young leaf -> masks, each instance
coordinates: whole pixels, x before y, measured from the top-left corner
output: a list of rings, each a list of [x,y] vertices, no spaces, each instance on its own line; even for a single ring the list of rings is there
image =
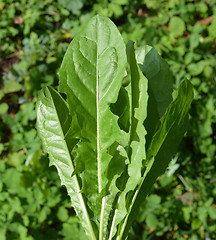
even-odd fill
[[[45,152],[49,154],[50,161],[50,165],[55,165],[58,171],[62,184],[66,186],[68,193],[71,198],[72,204],[77,214],[81,220],[83,226],[86,231],[87,235],[90,239],[96,239],[93,228],[91,220],[87,209],[85,201],[81,192],[80,193],[81,188],[76,175],[72,176],[74,170],[74,166],[73,161],[70,150],[75,146],[76,140],[67,138],[67,141],[65,137],[71,125],[71,117],[69,113],[68,107],[66,103],[59,93],[52,88],[46,86],[39,94],[37,105],[37,125],[38,133],[42,141],[43,147]]]
[[[122,226],[119,239],[126,239],[128,232],[133,221],[136,216],[138,211],[141,204],[149,193],[152,187],[158,176],[164,173],[174,153],[176,153],[179,144],[182,139],[187,127],[188,112],[193,98],[193,88],[191,84],[187,79],[180,84],[178,91],[178,95],[176,99],[170,104],[166,112],[161,120],[161,125],[157,132],[154,135],[149,148],[147,152],[147,161],[148,161],[145,172],[137,189],[135,192],[126,217]]]

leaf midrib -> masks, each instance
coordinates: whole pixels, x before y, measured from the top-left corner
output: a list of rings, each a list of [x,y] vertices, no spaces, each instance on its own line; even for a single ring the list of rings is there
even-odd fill
[[[98,48],[99,38],[98,40],[99,24],[97,17],[96,19],[96,23],[97,29],[96,33],[97,45],[97,52],[96,56],[97,56],[96,62],[97,60],[96,67],[97,67],[96,72],[96,101],[97,119],[97,157],[98,175],[98,189],[99,195],[102,191],[102,182],[101,163],[100,142],[100,113],[99,104],[100,100],[99,91],[99,53]],[[103,195],[101,206],[100,224],[99,231],[99,240],[103,240],[103,235],[104,231],[103,227],[104,223],[104,217],[106,201],[106,197],[104,196]]]

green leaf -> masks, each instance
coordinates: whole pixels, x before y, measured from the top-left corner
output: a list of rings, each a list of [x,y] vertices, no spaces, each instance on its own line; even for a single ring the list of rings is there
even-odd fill
[[[142,160],[146,158],[145,147],[145,139],[146,131],[143,125],[143,123],[147,115],[147,110],[146,112],[147,107],[148,97],[147,90],[148,82],[146,78],[142,74],[137,64],[134,51],[133,42],[129,41],[127,45],[127,52],[128,62],[130,66],[131,76],[131,122],[130,137],[129,141],[128,152],[130,163],[128,169],[128,173],[130,177],[133,186],[131,189],[137,184],[141,176]]]
[[[168,108],[166,114],[162,117],[161,122],[161,127],[156,133],[153,138],[147,154],[147,158],[150,159],[150,157],[155,156],[162,151],[165,144],[169,143],[171,142],[169,142],[172,137],[177,137],[177,135],[172,134],[175,133],[179,133],[182,137],[182,131],[184,135],[185,130],[180,128],[184,126],[185,122],[187,119],[190,106],[193,99],[193,88],[191,84],[187,79],[180,84],[178,91],[178,95],[177,97]],[[178,146],[177,142],[179,143],[181,140],[181,138],[177,138],[175,142],[171,145],[172,147],[168,148],[170,152],[175,152]],[[174,153],[170,154],[171,155]]]
[[[6,103],[1,103],[0,106],[0,115],[7,113],[7,112],[9,108],[8,104]]]
[[[214,17],[213,20],[208,28],[209,37],[210,35],[214,40],[216,37],[216,17]]]
[[[0,143],[0,154],[3,152],[4,148],[4,144]],[[0,169],[1,171],[1,166]]]
[[[57,215],[58,219],[63,222],[66,222],[69,216],[68,217],[68,212],[66,208],[62,206],[58,209]]]
[[[126,132],[129,132],[130,124],[130,118],[129,120],[130,112],[130,105],[129,98],[127,90],[123,87],[120,88],[118,99],[116,103],[110,105],[110,108],[111,110],[114,114],[119,116],[118,123],[120,128]]]
[[[184,21],[179,17],[175,16],[173,17],[172,17],[170,22],[169,23],[169,27],[171,32],[175,37],[182,36],[186,28],[185,25]]]
[[[122,191],[119,197],[116,208],[111,227],[109,238],[110,240],[115,235],[116,231],[116,227],[122,220],[125,216],[127,212],[127,204],[129,204],[133,197],[129,194],[126,199],[126,195],[136,187],[140,180],[141,176],[142,162],[146,158],[145,147],[145,139],[146,131],[143,125],[145,119],[147,114],[147,100],[148,102],[147,85],[148,85],[147,80],[142,73],[139,68],[136,61],[134,48],[132,40],[127,43],[127,57],[130,68],[131,80],[131,85],[130,83],[131,91],[131,117],[130,121],[131,125],[129,133],[130,136],[128,146],[128,152],[129,162],[127,170],[128,173],[124,175],[122,182]],[[126,184],[123,183],[126,181]]]
[[[125,168],[117,167],[112,180],[109,177],[108,173],[111,167],[118,160],[120,166],[126,157],[119,155],[124,155],[124,150],[121,146],[126,145],[127,141],[126,133],[121,130],[118,124],[118,116],[114,115],[110,109],[110,105],[116,102],[118,97],[125,71],[126,60],[125,47],[123,40],[117,28],[108,18],[97,16],[89,21],[81,30],[79,34],[74,38],[66,53],[61,67],[59,72],[60,82],[59,91],[66,93],[72,116],[76,115],[81,128],[80,139],[73,152],[74,160],[77,166],[76,173],[80,176],[82,183],[82,191],[87,199],[88,206],[93,213],[95,222],[99,229],[99,238],[103,239],[107,233],[106,227],[108,223],[108,219],[112,209],[112,204],[118,191],[115,183],[116,179],[120,176]]]
[[[49,207],[45,206],[44,206],[38,214],[38,222],[41,223],[45,221],[48,215],[48,213],[49,215],[51,211]]]
[[[177,98],[172,102],[172,90],[171,75],[166,64],[152,47],[147,46],[141,49],[138,55],[139,67],[136,60],[133,42],[129,41],[126,48],[123,40],[116,26],[107,17],[95,16],[82,27],[69,46],[63,60],[59,73],[59,91],[66,94],[66,101],[54,89],[47,87],[41,91],[37,104],[37,128],[45,150],[49,155],[51,165],[56,165],[61,181],[66,187],[72,201],[73,206],[86,232],[88,238],[94,240],[116,239],[121,240],[125,239],[141,204],[149,193],[158,176],[164,172],[172,156],[176,151],[186,129],[188,112],[193,97],[192,86],[187,80],[180,85]],[[52,207],[53,203],[52,199],[59,201],[60,195],[57,196],[57,189],[52,187],[47,207]],[[58,219],[67,219],[67,211],[63,208],[58,213]],[[126,67],[127,59],[130,69],[129,74],[125,79]],[[153,214],[148,220],[151,226],[155,222]],[[47,212],[43,212],[41,219],[45,219]],[[29,138],[34,133],[30,133],[24,137]],[[35,196],[41,195],[40,191],[36,191]],[[68,230],[68,224],[64,227]],[[39,205],[43,203],[39,201]]]
[[[190,45],[190,49],[194,50],[192,49],[194,49],[199,45],[201,38],[199,35],[200,34],[195,33],[191,35],[189,39]]]
[[[3,90],[0,90],[0,100],[4,97],[4,93]]]
[[[208,213],[211,219],[216,220],[216,208],[212,206],[211,205],[208,209]]]
[[[82,240],[86,240],[86,236],[85,233],[81,227],[80,229],[79,219],[75,216],[71,216],[68,221],[63,223],[61,233],[64,237],[63,239],[66,240],[78,240],[76,239]]]
[[[16,171],[16,169],[15,168],[11,168],[7,170],[4,176],[3,181],[7,187],[7,191],[11,193],[15,193],[19,192],[21,188],[20,184],[20,180],[21,176],[20,172]]]
[[[189,72],[190,72],[192,76],[196,76],[202,73],[205,67],[206,63],[204,60],[202,60],[196,63],[193,63],[189,64],[187,68]]]
[[[17,82],[13,81],[6,81],[4,84],[3,90],[4,94],[6,94],[20,91],[22,86]]]
[[[81,10],[83,6],[83,2],[84,4],[85,0],[58,0],[58,1],[62,6],[71,11],[74,13],[76,13],[80,10]]]
[[[149,193],[154,183],[159,176],[164,173],[170,161],[172,156],[176,153],[178,146],[182,139],[187,127],[186,121],[188,117],[188,113],[191,103],[193,99],[193,88],[191,84],[187,79],[180,84],[178,91],[178,95],[176,99],[170,104],[166,112],[162,118],[160,127],[153,137],[151,143],[147,152],[147,162],[146,169],[138,187],[134,194],[133,199],[130,205],[127,215],[125,219],[125,225],[121,231],[120,239],[125,239],[132,223],[138,212],[141,204]]]
[[[62,184],[65,185],[71,198],[72,203],[78,216],[82,219],[82,224],[88,236],[92,239],[96,239],[93,229],[90,217],[88,213],[85,201],[81,192],[80,184],[76,176],[71,176],[74,169],[73,161],[70,150],[76,143],[73,139],[65,139],[66,134],[70,127],[71,122],[71,118],[69,114],[68,106],[61,96],[53,88],[47,87],[40,92],[37,104],[37,125],[38,133],[42,141],[43,147],[45,152],[49,154],[50,161],[50,165],[55,165],[58,171]]]
[[[172,100],[172,92],[173,88],[172,83],[172,75],[165,60],[163,60],[154,48],[150,46],[146,45],[137,49],[136,54],[137,61],[141,70],[148,80],[148,94],[149,96],[147,110],[147,117],[144,124],[147,132],[146,141],[146,148],[148,147],[153,136],[159,124],[160,119],[164,114],[168,106]]]
[[[150,228],[157,228],[158,224],[158,220],[156,216],[152,213],[150,213],[147,215],[146,222],[147,226]]]

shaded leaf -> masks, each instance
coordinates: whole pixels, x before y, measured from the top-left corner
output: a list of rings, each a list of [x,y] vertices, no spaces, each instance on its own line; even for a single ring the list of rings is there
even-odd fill
[[[172,100],[172,92],[173,88],[172,83],[172,76],[167,64],[160,56],[154,48],[150,46],[146,45],[137,49],[136,54],[137,61],[141,70],[148,80],[148,94],[149,96],[147,110],[147,117],[145,121],[144,125],[148,134],[147,133],[146,140],[146,147],[148,147],[153,136],[156,130],[159,126],[160,119],[164,114],[168,106]]]

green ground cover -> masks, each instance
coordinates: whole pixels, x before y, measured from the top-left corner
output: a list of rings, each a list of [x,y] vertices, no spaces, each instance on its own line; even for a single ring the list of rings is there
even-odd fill
[[[54,167],[48,168],[48,158],[42,154],[40,142],[36,134],[35,124],[36,114],[34,109],[38,90],[43,86],[48,85],[56,86],[58,82],[58,77],[57,73],[64,54],[69,43],[78,31],[81,25],[97,13],[111,18],[118,27],[126,43],[130,39],[136,42],[137,47],[146,44],[154,46],[157,50],[167,61],[172,72],[175,88],[186,77],[193,83],[195,90],[195,98],[193,102],[191,112],[190,128],[181,145],[180,152],[172,161],[168,170],[156,183],[149,198],[143,205],[128,239],[216,239],[216,173],[215,169],[216,155],[216,100],[215,96],[216,88],[215,63],[216,43],[216,0],[201,0],[197,1],[175,0],[164,1],[152,0],[133,1],[121,0],[89,0],[60,0],[56,1],[20,0],[0,0],[0,7],[0,137],[1,141],[0,146],[0,239],[86,239],[72,208],[65,189],[61,185]]]

